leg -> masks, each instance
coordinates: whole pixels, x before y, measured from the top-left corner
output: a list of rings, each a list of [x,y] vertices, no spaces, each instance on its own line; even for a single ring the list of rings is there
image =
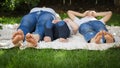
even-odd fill
[[[87,42],[91,42],[89,41],[95,36],[97,32],[96,33],[92,26],[87,23],[84,23],[80,25],[79,29],[79,33],[81,33],[84,37]]]
[[[23,31],[24,35],[24,36],[28,33],[32,33],[35,29],[37,22],[36,13],[32,13],[25,15],[22,19],[19,27],[17,28],[20,29]]]
[[[108,31],[105,25],[100,21],[95,20],[97,21],[92,21],[88,22],[89,25],[93,27],[93,28],[97,33],[104,30],[104,31]]]
[[[58,34],[58,37],[56,37],[60,39],[58,40],[61,42],[67,42],[67,39],[70,35],[70,31],[67,25],[64,21],[61,21],[55,24],[55,30],[56,28],[55,32],[56,30]]]
[[[90,23],[93,28],[94,26],[94,30],[98,33],[96,36],[96,37],[94,37],[95,41],[96,40],[95,42],[98,43],[101,43],[100,39],[101,40],[103,40],[102,44],[103,43],[110,43],[114,42],[114,40],[113,36],[109,33],[108,32],[108,31],[104,24],[100,21],[91,21],[91,23]],[[96,39],[95,39],[97,37],[101,35],[103,37],[99,38],[99,42],[96,42],[98,40]],[[98,24],[99,24],[99,25],[98,26]]]
[[[45,32],[44,25],[45,27],[45,24],[49,22],[52,23],[53,18],[54,19],[52,14],[48,12],[41,12],[41,13],[38,19],[38,23],[36,25],[35,32],[32,34],[39,34],[40,36],[40,40],[42,40],[44,36]]]
[[[44,41],[46,42],[50,42],[54,40],[53,33],[54,35],[53,30],[54,25],[51,21],[47,21],[49,22],[46,22],[45,27],[45,34]]]
[[[53,19],[53,15],[51,13],[47,12],[41,12],[41,13],[38,18],[38,19],[35,30],[33,33],[33,36],[30,34],[26,35],[26,41],[32,45],[33,46],[37,46],[35,45],[39,42],[38,41],[43,39],[45,31],[44,30],[44,26],[47,21],[51,21],[51,23]],[[34,40],[36,37],[34,35],[37,35],[38,39],[37,37],[37,40]],[[38,38],[38,36],[39,36],[39,37]],[[30,42],[30,40],[31,40],[31,41]],[[34,43],[33,44],[33,42],[34,42]]]
[[[22,19],[19,27],[18,28],[17,32],[14,33],[12,39],[13,44],[16,44],[14,45],[19,44],[19,41],[23,41],[24,40],[24,36],[29,32],[32,32],[34,29],[36,20],[35,19],[34,14],[27,14],[29,15],[25,15]],[[31,27],[32,27],[32,28],[31,29]]]

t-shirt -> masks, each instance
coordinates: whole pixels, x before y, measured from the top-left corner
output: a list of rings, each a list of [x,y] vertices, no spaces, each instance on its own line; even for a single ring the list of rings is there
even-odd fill
[[[46,11],[51,13],[56,17],[60,17],[58,13],[57,13],[51,8],[47,8],[43,7],[43,8],[36,7],[32,9],[31,8],[30,13],[40,11]]]
[[[97,20],[95,17],[91,17],[87,16],[82,18],[81,19],[77,17],[75,17],[73,21],[79,25],[79,26],[84,23],[91,21]],[[98,20],[100,21],[105,24],[103,21],[103,19]]]

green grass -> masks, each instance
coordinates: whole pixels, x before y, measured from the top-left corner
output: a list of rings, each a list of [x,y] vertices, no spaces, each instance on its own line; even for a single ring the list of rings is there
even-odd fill
[[[114,26],[120,26],[120,14],[113,14],[111,18],[108,22],[107,25]]]
[[[0,50],[0,68],[119,68],[120,66],[120,57],[119,53],[120,55],[120,50],[119,48],[106,50],[104,51],[97,51],[81,50],[73,50],[69,51],[65,50],[58,50],[48,49],[44,49],[38,50],[30,48],[24,50],[20,50],[17,48],[12,48],[14,49],[4,50]]]
[[[6,17],[2,16],[4,17],[0,17],[0,23],[3,24],[11,24],[20,23],[21,17]]]
[[[118,14],[113,14],[111,18],[106,24],[106,25],[113,26],[120,26],[120,15]],[[100,18],[102,17],[98,17],[98,19]]]
[[[98,51],[82,50],[62,50],[46,49],[36,49],[30,48],[23,50],[18,49],[20,48],[11,48],[13,49],[3,50],[5,49],[0,49],[0,68],[120,68],[120,48],[110,49],[102,51]],[[19,23],[21,18],[22,17],[0,17],[0,23],[5,24],[12,24]],[[111,25],[120,26],[120,15],[114,14],[113,15],[111,19],[107,25]],[[62,19],[67,17],[67,14],[60,14],[62,17]]]

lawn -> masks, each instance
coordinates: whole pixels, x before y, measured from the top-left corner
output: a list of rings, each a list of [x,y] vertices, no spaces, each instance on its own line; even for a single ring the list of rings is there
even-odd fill
[[[120,57],[119,53],[120,55],[120,50],[119,48],[111,49],[103,51],[97,51],[81,50],[73,50],[69,51],[65,50],[58,50],[48,49],[44,49],[38,50],[30,48],[29,49],[21,50],[17,49],[19,48],[12,48],[14,49],[4,50],[0,50],[0,68],[22,68],[20,67],[25,68],[119,68],[120,66]]]
[[[11,48],[13,49],[3,50],[5,49],[0,49],[0,68],[120,68],[120,48],[114,48],[102,51],[98,51],[82,50],[62,50],[46,49],[38,49],[38,50],[33,48],[29,48],[24,50],[20,50],[19,48]],[[12,24],[19,23],[21,17],[0,17],[0,22],[6,24]],[[107,25],[111,25],[120,26],[120,15],[114,14],[113,15],[111,19]],[[62,18],[64,18],[68,16],[65,14],[61,14]]]

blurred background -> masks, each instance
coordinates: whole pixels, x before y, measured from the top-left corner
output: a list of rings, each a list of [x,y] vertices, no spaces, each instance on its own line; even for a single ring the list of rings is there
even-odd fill
[[[120,0],[0,0],[0,16],[21,16],[29,12],[31,8],[32,9],[34,7],[42,7],[44,6],[53,8],[56,12],[61,13],[66,12],[68,10],[82,11],[80,12],[87,10],[103,11],[110,10],[115,13],[120,14]]]

